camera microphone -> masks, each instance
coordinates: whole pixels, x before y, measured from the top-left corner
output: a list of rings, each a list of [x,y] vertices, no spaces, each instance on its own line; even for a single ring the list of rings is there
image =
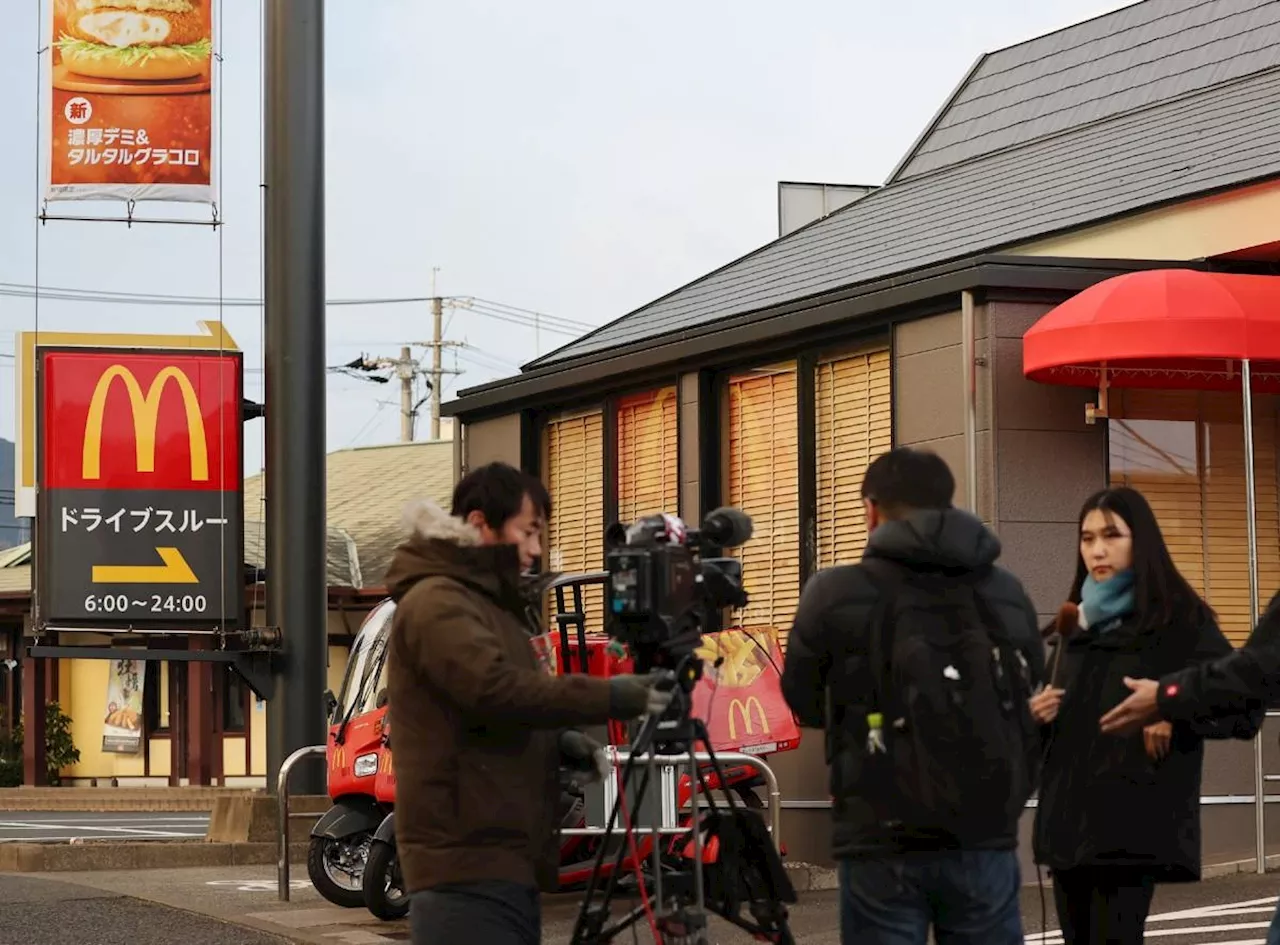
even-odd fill
[[[736,547],[743,544],[753,536],[753,524],[751,518],[742,510],[732,507],[721,507],[711,512],[702,523],[701,532],[704,538],[716,545],[723,547]]]

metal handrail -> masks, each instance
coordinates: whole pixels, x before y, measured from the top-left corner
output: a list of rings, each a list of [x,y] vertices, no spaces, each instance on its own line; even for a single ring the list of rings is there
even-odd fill
[[[326,745],[313,745],[296,750],[283,761],[277,777],[278,821],[277,844],[277,869],[278,897],[280,901],[286,902],[290,900],[289,853],[289,823],[291,816],[318,816],[313,814],[292,815],[289,808],[289,778],[296,763],[308,757],[326,757]]]
[[[726,765],[744,765],[755,769],[765,780],[769,796],[769,829],[777,850],[781,853],[781,795],[776,776],[767,763],[757,756],[743,753],[717,752],[714,757],[716,761]],[[646,764],[655,761],[665,766],[672,766],[693,761],[704,763],[712,761],[711,753],[699,752],[690,757],[689,753],[654,756],[651,752],[637,756],[637,764]],[[562,828],[559,833],[569,836],[601,836],[607,833],[607,827]],[[690,827],[659,828],[647,827],[633,827],[631,832],[637,834],[678,834],[687,833]],[[624,750],[606,752],[615,767],[620,767],[630,761],[631,753]],[[696,806],[697,788],[695,784],[693,798]]]

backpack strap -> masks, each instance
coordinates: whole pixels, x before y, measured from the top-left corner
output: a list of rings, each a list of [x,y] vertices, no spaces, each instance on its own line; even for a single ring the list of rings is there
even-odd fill
[[[886,709],[891,671],[892,636],[894,628],[892,618],[897,591],[907,578],[904,566],[882,558],[868,556],[863,558],[859,566],[877,588],[877,600],[872,610],[869,641],[869,659],[873,684],[873,707],[882,712]]]

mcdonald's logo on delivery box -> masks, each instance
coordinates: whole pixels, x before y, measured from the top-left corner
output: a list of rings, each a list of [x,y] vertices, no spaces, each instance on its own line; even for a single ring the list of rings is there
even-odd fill
[[[241,394],[239,353],[142,352],[114,350],[62,349],[44,353],[41,430],[44,488],[146,489],[216,491],[238,491],[240,482]]]
[[[762,733],[769,733],[769,724],[767,716],[758,698],[750,695],[745,701],[736,698],[732,700],[729,707],[728,720],[729,739],[734,740],[738,739],[738,731],[735,721],[739,720],[743,723],[745,735],[755,735],[751,720],[751,711],[753,706],[756,711]]]

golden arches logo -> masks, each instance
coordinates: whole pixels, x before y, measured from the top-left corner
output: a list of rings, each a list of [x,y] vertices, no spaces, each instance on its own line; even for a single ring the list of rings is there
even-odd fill
[[[102,427],[107,396],[116,378],[123,382],[129,397],[134,426],[136,468],[139,473],[155,471],[156,430],[161,399],[170,380],[177,384],[184,403],[188,432],[191,475],[192,481],[207,481],[209,477],[208,451],[201,408],[195,391],[187,375],[181,369],[171,366],[163,369],[156,375],[145,395],[132,370],[115,363],[101,375],[91,398],[83,443],[82,478],[88,480],[100,479]]]
[[[757,697],[751,696],[744,702],[738,699],[732,701],[729,708],[728,722],[730,739],[735,739],[737,735],[737,727],[735,723],[735,714],[741,719],[747,735],[753,735],[754,731],[751,722],[751,710],[753,705],[759,718],[761,730],[765,733],[769,733],[769,724],[767,716]]]

